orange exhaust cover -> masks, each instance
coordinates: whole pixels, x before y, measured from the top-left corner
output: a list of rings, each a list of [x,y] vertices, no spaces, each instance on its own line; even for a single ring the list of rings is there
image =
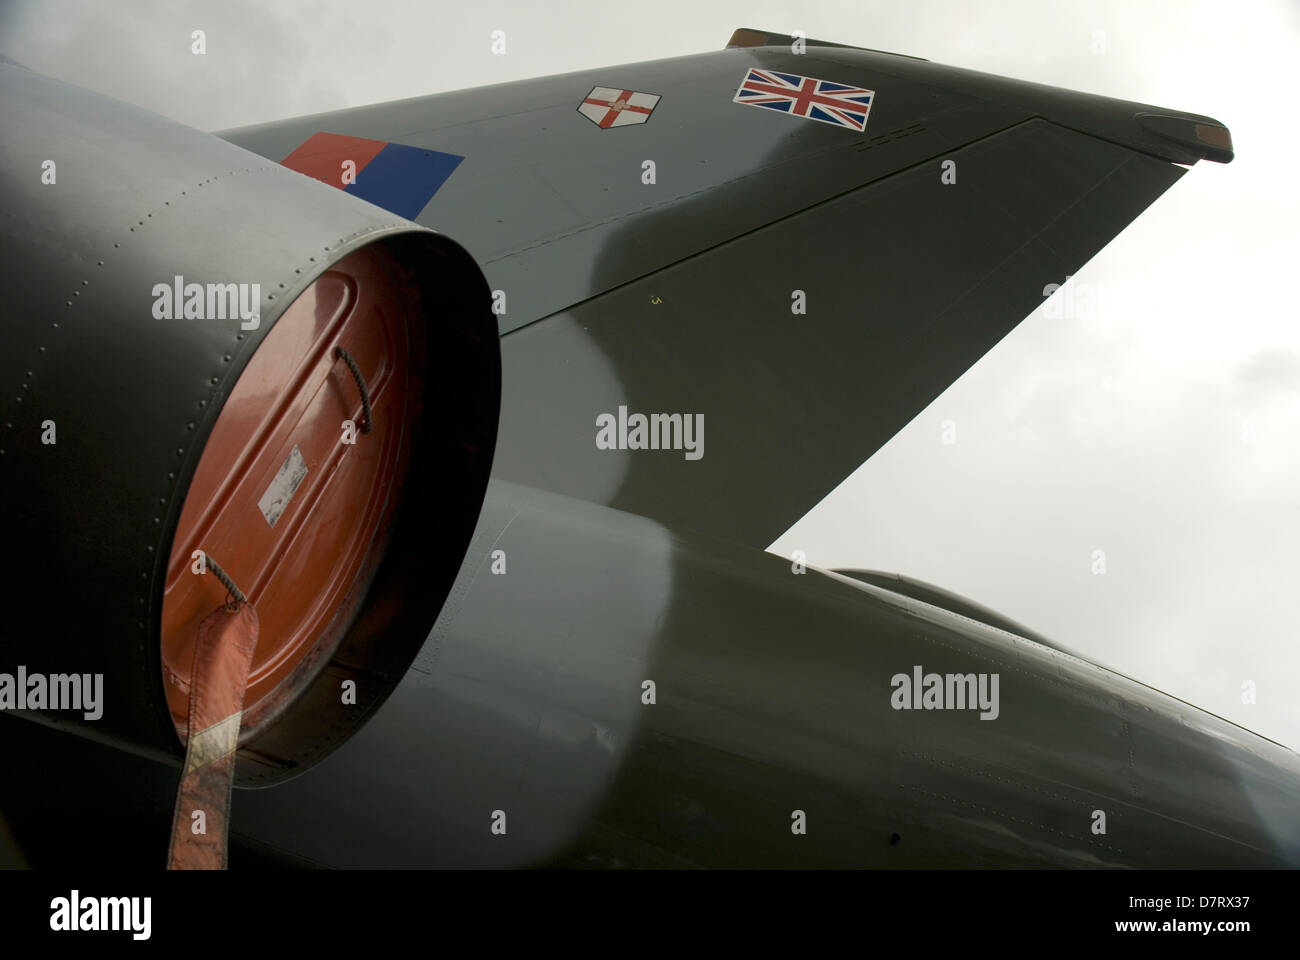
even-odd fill
[[[332,654],[362,599],[382,555],[408,467],[423,389],[420,351],[411,348],[423,340],[410,293],[381,243],[344,257],[303,292],[268,333],[236,383],[207,442],[183,506],[169,562],[162,617],[161,651],[165,691],[178,734],[184,742],[195,728],[190,716],[201,621],[227,594],[215,576],[201,575],[197,550],[214,558],[257,610],[261,635],[248,665],[243,723],[245,741],[274,720]],[[337,347],[350,352],[364,378],[372,409],[372,430],[364,434],[361,391]]]

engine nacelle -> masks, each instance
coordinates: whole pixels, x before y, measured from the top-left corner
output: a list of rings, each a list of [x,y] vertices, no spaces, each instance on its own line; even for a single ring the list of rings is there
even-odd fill
[[[486,281],[469,254],[449,239],[192,128],[5,63],[0,66],[0,168],[4,197],[0,252],[9,278],[0,379],[0,500],[4,506],[4,625],[0,629],[0,707],[135,751],[180,757],[197,623],[228,597],[217,566],[258,611],[262,626],[244,703],[238,782],[259,785],[301,770],[349,735],[386,696],[423,643],[462,563],[482,502],[494,450],[500,397],[500,349]],[[84,701],[102,677],[102,701],[89,710],[67,704],[75,675]]]

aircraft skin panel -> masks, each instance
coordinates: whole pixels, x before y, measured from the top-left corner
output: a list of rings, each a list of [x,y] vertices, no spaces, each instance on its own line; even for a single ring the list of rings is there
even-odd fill
[[[204,184],[206,211],[258,205],[273,225],[228,258],[242,273],[275,267],[285,277],[266,293],[266,321],[364,229],[412,232],[434,266],[410,273],[445,290],[445,324],[477,347],[424,406],[451,421],[402,516],[410,520],[356,622],[348,655],[404,641],[392,659],[362,659],[355,726],[279,727],[240,752],[242,783],[232,806],[232,866],[449,866],[906,867],[1011,865],[1193,867],[1300,866],[1300,759],[1290,750],[1124,676],[1017,634],[1015,624],[926,589],[905,590],[792,564],[762,549],[899,430],[1200,159],[1231,160],[1226,130],[1209,118],[998,78],[890,54],[812,43],[804,56],[770,44],[401,101],[230,131],[224,143],[189,131],[163,131],[191,152],[151,153],[153,124],[124,109],[67,135],[88,151],[105,135],[143,142],[126,152],[141,189]],[[130,723],[94,732],[0,715],[8,763],[43,771],[37,784],[0,777],[0,809],[31,862],[162,866],[180,761]],[[95,258],[106,279],[69,298],[140,319],[146,280],[183,253],[222,259],[231,240],[220,230],[173,241],[172,200],[132,224],[112,212],[132,199],[129,184],[113,196],[59,208],[41,226],[52,254],[34,253],[21,330],[45,332],[50,292]],[[92,561],[104,584],[141,581],[121,602],[139,635],[133,711],[146,711],[151,619],[147,563],[166,570],[164,510],[152,509],[158,537],[128,566],[110,548],[69,559],[59,539],[29,579],[54,592]],[[751,69],[868,88],[874,98],[863,130],[734,101]],[[119,390],[135,425],[162,422],[201,439],[224,398],[222,375],[174,363],[196,414]],[[70,424],[104,406],[102,384],[144,380],[129,363],[95,380],[104,329],[58,354],[86,371],[86,391],[65,391]],[[142,463],[199,455],[201,444],[154,449],[157,431],[138,429],[130,456],[97,459],[104,476],[83,498],[138,480]],[[56,604],[61,636],[122,638],[99,606]],[[321,175],[355,147],[362,170],[344,198],[275,166],[286,160]],[[486,483],[493,433],[450,429],[471,413],[496,423],[496,407],[465,410],[475,386],[495,399],[498,350],[502,390],[491,483]],[[232,187],[236,156],[291,183],[283,198]],[[124,542],[149,522],[121,496],[96,521]],[[63,239],[82,216],[92,239],[127,230],[122,262]],[[327,663],[297,715],[336,699],[349,662]],[[57,91],[30,105],[48,130],[87,105]],[[665,443],[652,449],[628,441],[627,416],[663,417]],[[62,830],[84,815],[86,781],[113,831]],[[204,344],[169,327],[178,349],[131,358],[142,365],[187,358]],[[967,687],[975,701],[930,703],[930,675]],[[185,482],[162,465],[165,497],[136,483],[149,502],[183,501]],[[482,467],[471,478],[445,483],[456,450]],[[27,476],[14,489],[50,490],[60,467]],[[440,237],[362,201],[398,204]],[[31,530],[53,509],[31,496]],[[108,326],[123,344],[147,326]],[[46,84],[12,79],[6,97]],[[505,295],[493,329],[490,290]],[[377,190],[369,165],[394,173]],[[213,345],[213,364],[239,362]],[[213,162],[227,180],[194,172]],[[97,631],[72,629],[94,614]]]
[[[348,797],[378,776],[380,793],[447,825],[419,839],[378,815],[350,842],[354,864],[501,865],[548,862],[570,865],[825,866],[923,866],[1013,863],[1176,866],[1294,864],[1300,856],[1300,826],[1284,814],[1300,800],[1300,763],[1292,752],[1125,677],[885,590],[792,571],[787,560],[499,482],[490,491],[478,536],[511,558],[506,576],[492,576],[485,551],[463,600],[441,618],[414,669],[369,727],[324,764],[275,791],[252,794],[242,808],[253,837],[295,837],[289,848],[324,857],[330,843],[307,838],[347,811]],[[890,678],[917,665],[940,673],[1000,673],[1000,713],[983,721],[975,710],[893,710]],[[494,844],[483,811],[512,808],[509,849]],[[795,808],[817,817],[818,831],[795,837],[789,829]],[[399,730],[428,731],[420,757],[401,747]],[[1090,832],[1096,809],[1107,811],[1107,834]],[[642,703],[644,680],[655,681],[656,703]],[[310,796],[316,809],[295,829]]]
[[[793,216],[503,337],[503,416],[494,469],[497,477],[542,487],[755,546],[766,546],[896,433],[1043,300],[1046,285],[1060,283],[1184,172],[1180,167],[1036,119],[954,152],[959,182],[943,186],[937,164],[916,167]],[[703,418],[703,455],[689,460],[683,451],[597,448],[597,416],[677,412]],[[603,251],[601,262],[631,255],[641,229]],[[806,314],[792,313],[794,290],[806,296]]]
[[[769,544],[882,445],[1095,254],[1200,157],[1229,160],[1232,151],[1166,134],[1218,123],[1209,118],[986,75],[874,51],[814,45],[800,55],[783,46],[748,47],[439,95],[228,131],[224,138],[280,162],[320,132],[392,142],[464,158],[415,219],[461,242],[476,258],[494,292],[508,376],[495,475],[758,546]],[[732,101],[751,68],[768,77],[814,78],[871,91],[870,111],[862,131]],[[630,412],[703,415],[707,454],[689,463],[665,453],[596,449],[595,419],[624,407]],[[603,87],[658,97],[640,123],[604,129],[577,108]],[[1165,116],[1159,134],[1143,116]]]
[[[370,722],[325,761],[273,789],[236,791],[232,861],[340,866],[928,866],[1027,865],[1212,867],[1300,864],[1300,762],[1292,752],[1130,679],[912,598],[810,569],[800,576],[781,558],[555,495],[496,481],[492,486],[461,579],[413,667]],[[124,864],[148,859],[146,836],[164,844],[176,769],[75,738],[61,740],[81,756],[66,777],[113,765],[131,840]],[[998,717],[984,721],[977,709],[894,709],[894,677],[918,667],[927,672],[999,675]],[[3,785],[0,798],[18,826],[35,797]],[[53,771],[47,804],[75,804],[79,795]],[[22,750],[42,750],[58,732],[29,724]],[[505,576],[491,573],[490,550],[500,548],[510,560]],[[811,829],[801,837],[790,830],[793,810],[804,811]],[[505,836],[489,829],[497,809],[507,815]],[[52,831],[45,844],[87,842]],[[1092,831],[1098,809],[1107,816],[1104,836]],[[654,681],[654,703],[644,702],[646,680]]]
[[[508,310],[498,318],[504,333],[747,231],[1025,118],[1026,112],[988,104],[960,91],[919,84],[900,85],[863,134],[745,108],[730,101],[754,54],[746,51],[727,51],[503,85],[223,132],[222,137],[279,162],[318,130],[392,141],[467,158],[415,220],[457,238],[477,258],[493,288],[507,291]],[[708,199],[708,217],[695,214],[678,230],[643,236],[643,255],[614,273],[572,269],[631,221],[702,197]],[[575,111],[592,87],[613,82],[662,97],[647,122],[626,128],[600,129]],[[644,161],[656,162],[656,183],[642,183]]]
[[[813,46],[806,55],[770,47],[744,48],[522,81],[310,116],[222,132],[221,137],[278,162],[319,131],[400,143],[466,158],[415,220],[452,236],[477,258],[493,288],[508,292],[508,310],[498,317],[503,333],[768,223],[1036,116],[1167,159],[1189,163],[1206,154],[1149,133],[1132,118],[1146,111],[1216,122],[1208,118],[997,77],[873,51]],[[752,66],[865,87],[876,92],[866,127],[859,132],[731,103],[739,81]],[[602,130],[575,109],[595,86],[616,86],[660,96],[646,123]],[[572,265],[630,223],[681,207],[675,229],[641,231],[642,254],[612,270],[574,270]],[[655,183],[641,182],[646,160],[656,164]]]

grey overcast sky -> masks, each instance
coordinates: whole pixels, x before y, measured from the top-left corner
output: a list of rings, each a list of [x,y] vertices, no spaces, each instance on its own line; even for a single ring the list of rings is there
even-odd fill
[[[0,11],[0,51],[36,70],[128,100],[208,130],[497,82],[719,49],[739,25],[924,56],[935,61],[1215,116],[1231,128],[1239,157],[1231,165],[1199,164],[1062,289],[1063,316],[1037,311],[770,548],[779,554],[801,549],[817,567],[858,566],[903,572],[965,594],[1125,673],[1295,748],[1300,746],[1300,630],[1300,329],[1294,284],[1300,241],[1300,198],[1292,168],[1300,149],[1294,97],[1300,86],[1300,3],[1295,0],[998,0],[869,0],[815,3],[666,0],[640,4],[580,2],[414,2],[314,3],[267,0],[139,0],[117,3],[18,0]],[[190,54],[195,29],[206,31],[207,55]],[[494,30],[506,31],[506,55],[489,50]],[[1257,703],[1242,703],[1245,681],[1257,684]],[[1093,573],[1096,550],[1105,551],[1105,574]],[[947,420],[957,442],[942,443]]]

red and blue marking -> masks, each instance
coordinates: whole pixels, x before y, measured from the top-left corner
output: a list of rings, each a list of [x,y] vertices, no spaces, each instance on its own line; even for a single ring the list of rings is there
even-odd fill
[[[401,144],[322,132],[317,132],[281,161],[283,166],[333,186],[408,219],[415,219],[464,158],[456,155]],[[351,160],[355,165],[355,180],[344,182],[345,162]]]

